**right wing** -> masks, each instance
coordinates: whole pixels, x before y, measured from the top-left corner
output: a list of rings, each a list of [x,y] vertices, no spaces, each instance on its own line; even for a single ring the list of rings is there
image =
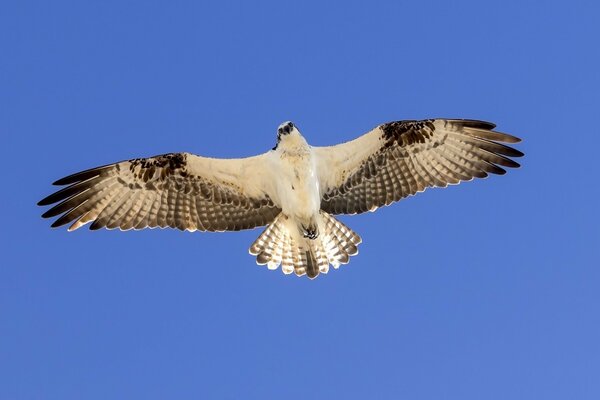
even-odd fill
[[[321,208],[330,214],[353,214],[371,211],[422,191],[429,187],[443,187],[476,178],[485,178],[489,173],[503,175],[506,171],[501,167],[516,168],[520,165],[509,157],[521,157],[523,153],[502,143],[519,143],[519,138],[493,130],[494,124],[482,121],[453,119],[431,119],[420,121],[397,121],[384,124],[352,141],[334,146],[314,148],[317,158],[322,197]]]
[[[90,222],[92,230],[104,227],[110,229],[119,228],[123,230],[162,227],[170,227],[182,230],[221,231],[248,229],[269,224],[282,211],[273,202],[265,190],[268,175],[266,154],[242,159],[218,159],[202,157],[187,153],[171,153],[148,158],[134,159],[83,171],[58,180],[54,185],[69,185],[37,203],[42,206],[58,203],[43,214],[44,218],[60,216],[51,226],[56,227],[71,223],[69,230],[74,230]]]

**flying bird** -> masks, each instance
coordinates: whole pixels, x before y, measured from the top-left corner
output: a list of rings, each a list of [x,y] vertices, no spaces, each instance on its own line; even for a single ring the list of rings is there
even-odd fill
[[[50,225],[55,228],[70,223],[69,232],[90,223],[91,230],[102,228],[126,230],[161,227],[170,227],[188,231],[233,231],[267,226],[249,249],[258,264],[273,270],[280,266],[285,274],[307,275],[311,279],[349,262],[350,257],[357,254],[360,236],[333,216],[340,214],[356,214],[372,211],[433,187],[441,187],[505,172],[502,167],[515,168],[520,166],[510,157],[521,157],[523,153],[506,145],[520,142],[520,138],[495,131],[492,123],[474,120],[455,119],[399,120],[383,124],[352,141],[328,147],[310,146],[292,121],[278,126],[276,147],[261,155],[237,159],[206,158],[189,153],[173,153],[124,161],[79,172],[58,180],[53,185],[67,186],[40,201],[39,206],[55,205],[41,216],[45,218],[61,216]]]

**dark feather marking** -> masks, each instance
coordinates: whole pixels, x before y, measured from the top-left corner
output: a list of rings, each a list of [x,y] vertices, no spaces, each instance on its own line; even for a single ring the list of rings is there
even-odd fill
[[[68,211],[73,208],[82,203],[82,200],[85,200],[86,191],[91,189],[85,189],[84,191],[73,196],[54,206],[50,209],[45,212],[41,217],[46,218],[54,217],[58,215]]]
[[[60,179],[54,182],[53,185],[67,185],[82,181],[100,175],[104,172],[110,169],[114,165],[107,165],[98,167],[79,172]]]
[[[385,141],[384,146],[385,148],[393,146],[397,144],[404,147],[417,143],[426,143],[433,135],[434,129],[433,120],[414,121],[399,121],[387,123],[380,126],[380,127],[383,132],[383,137]]]
[[[495,142],[485,139],[473,136],[465,135],[458,133],[451,133],[450,136],[459,142],[466,143],[470,144],[476,147],[485,149],[490,151],[496,153],[504,155],[511,157],[522,157],[524,154],[518,150],[500,143]]]
[[[457,124],[462,126],[480,129],[485,130],[491,130],[495,128],[496,124],[490,122],[478,120],[466,119],[445,119],[445,125],[452,124]]]
[[[38,204],[40,206],[46,206],[64,200],[85,190],[91,187],[100,181],[99,174],[86,180],[73,184],[54,193],[39,201]]]
[[[81,208],[85,207],[87,200],[82,203],[68,212],[64,214],[59,218],[52,223],[51,226],[53,228],[59,227],[67,224],[79,217],[80,211]]]

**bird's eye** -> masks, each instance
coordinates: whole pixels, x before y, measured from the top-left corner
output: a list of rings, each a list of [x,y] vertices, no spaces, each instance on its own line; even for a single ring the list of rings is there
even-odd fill
[[[289,122],[288,125],[290,128],[294,128],[294,124],[291,122]]]

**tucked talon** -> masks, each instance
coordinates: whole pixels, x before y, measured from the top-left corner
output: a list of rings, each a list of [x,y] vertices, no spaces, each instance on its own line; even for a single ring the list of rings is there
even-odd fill
[[[308,227],[308,228],[303,225],[302,224],[303,236],[303,237],[313,240],[317,238],[319,234],[318,231],[318,229],[314,227]]]

